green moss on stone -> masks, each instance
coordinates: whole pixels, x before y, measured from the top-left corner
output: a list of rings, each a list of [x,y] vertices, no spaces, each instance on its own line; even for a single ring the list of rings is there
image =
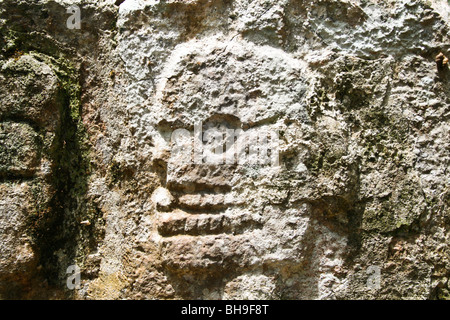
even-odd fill
[[[362,223],[363,229],[367,231],[378,231],[383,233],[387,233],[399,230],[402,230],[407,232],[412,230],[417,223],[424,208],[421,204],[423,197],[418,189],[416,184],[412,181],[408,181],[398,186],[399,190],[394,193],[388,200],[381,200],[379,205],[365,210]]]

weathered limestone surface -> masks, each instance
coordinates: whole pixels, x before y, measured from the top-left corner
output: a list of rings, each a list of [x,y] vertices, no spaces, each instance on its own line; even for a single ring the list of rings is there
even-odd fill
[[[105,299],[450,299],[450,207],[450,81],[450,2],[443,0],[322,0],[127,0],[123,1],[29,0],[2,0],[0,10],[0,298]],[[278,143],[270,140],[270,155],[278,154],[279,163],[241,163],[240,155],[220,164],[207,162],[224,143],[205,133],[203,161],[186,163],[182,153],[174,152],[174,132],[189,132],[181,147],[195,155],[195,135],[199,128],[204,132],[221,132],[233,148],[240,146],[230,132],[244,132],[261,138],[264,132],[277,132]],[[68,266],[80,266],[80,286],[72,290],[66,286]],[[80,7],[81,29],[67,28],[71,5]]]

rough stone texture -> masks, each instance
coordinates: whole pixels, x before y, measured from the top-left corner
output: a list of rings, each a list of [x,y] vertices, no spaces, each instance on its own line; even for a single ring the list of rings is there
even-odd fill
[[[449,244],[450,76],[449,1],[301,0],[126,0],[117,5],[115,1],[3,0],[0,4],[0,298],[107,299],[450,299],[450,253]],[[185,163],[173,150],[171,135],[182,128],[193,134],[199,122],[202,129],[239,130],[259,136],[266,131],[278,133],[279,166],[236,162],[220,164]],[[66,288],[67,268],[75,264],[81,268],[81,286],[73,291]],[[69,29],[67,8],[76,3],[81,9],[81,29]],[[204,146],[213,149],[221,145],[205,137]]]

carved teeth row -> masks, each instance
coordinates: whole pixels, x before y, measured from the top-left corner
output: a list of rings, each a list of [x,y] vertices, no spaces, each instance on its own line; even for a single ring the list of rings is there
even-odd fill
[[[190,194],[179,197],[178,202],[179,206],[183,208],[190,209],[222,209],[231,206],[240,204],[239,203],[233,194]]]
[[[165,237],[169,237],[179,235],[206,235],[227,233],[232,234],[239,234],[249,230],[262,227],[260,222],[244,214],[236,217],[232,217],[224,214],[216,215],[203,214],[199,215],[193,215],[180,211],[176,211],[174,212],[160,214],[157,224],[158,232]]]
[[[152,196],[152,200],[156,203],[158,211],[166,212],[171,211],[175,206],[188,211],[198,211],[202,213],[206,210],[212,213],[215,211],[223,210],[230,207],[242,204],[242,200],[234,193],[230,193],[222,194],[224,193],[214,194],[209,193],[195,194],[183,194],[179,195],[170,193],[166,188],[158,188]]]

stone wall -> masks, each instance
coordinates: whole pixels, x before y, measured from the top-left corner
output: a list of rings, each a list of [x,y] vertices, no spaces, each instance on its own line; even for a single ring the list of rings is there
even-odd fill
[[[450,75],[449,2],[444,0],[322,0],[160,0],[90,1],[60,0],[4,0],[0,2],[0,298],[23,299],[449,299],[450,253],[449,245]]]

